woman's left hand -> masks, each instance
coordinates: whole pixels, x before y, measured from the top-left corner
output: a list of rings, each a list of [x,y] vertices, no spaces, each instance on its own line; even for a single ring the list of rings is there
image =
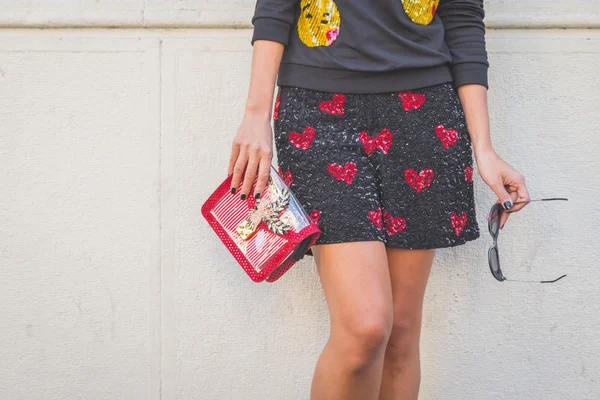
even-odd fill
[[[530,199],[524,176],[512,167],[506,162],[492,149],[489,149],[475,154],[478,172],[482,179],[496,194],[498,198],[498,202],[504,205],[506,212],[502,213],[500,221],[500,228],[502,228],[508,218],[510,213],[519,211],[529,203],[525,203],[513,205],[516,201],[530,200]]]

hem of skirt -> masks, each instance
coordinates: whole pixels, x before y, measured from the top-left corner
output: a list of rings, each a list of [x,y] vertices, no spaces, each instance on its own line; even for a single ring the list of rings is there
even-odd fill
[[[326,244],[349,243],[363,241],[378,241],[383,242],[386,247],[393,248],[418,250],[440,249],[445,248],[456,247],[478,239],[482,236],[479,230],[477,233],[466,236],[458,237],[462,240],[452,242],[434,243],[426,245],[416,245],[412,246],[399,243],[395,243],[392,241],[379,238],[357,238],[348,240],[320,242],[314,245]],[[310,249],[304,254],[310,256],[314,256],[311,249]]]
[[[386,247],[395,248],[411,249],[416,250],[421,250],[438,249],[455,247],[466,244],[468,242],[478,240],[481,236],[481,232],[474,233],[476,234],[467,235],[460,237],[459,235],[460,240],[456,240],[452,242],[444,242],[438,243],[434,242],[429,244],[412,246],[391,241],[386,242]]]
[[[316,243],[312,246],[318,245],[325,244],[323,245],[329,244],[350,243],[356,242],[377,241],[381,242],[385,244],[385,239],[383,238],[364,238],[356,237],[358,238],[354,238],[345,240],[341,240],[325,241]],[[304,254],[310,256],[314,256],[311,249],[307,249],[309,250]]]

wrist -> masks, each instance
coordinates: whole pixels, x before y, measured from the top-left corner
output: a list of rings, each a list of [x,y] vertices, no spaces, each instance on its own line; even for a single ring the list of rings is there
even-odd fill
[[[485,156],[489,156],[495,154],[495,151],[492,146],[491,143],[487,142],[489,143],[483,143],[479,144],[473,143],[473,151],[476,158],[482,157]]]
[[[270,122],[271,116],[271,108],[263,106],[257,106],[247,105],[245,109],[245,117],[249,117],[253,119],[265,120]]]

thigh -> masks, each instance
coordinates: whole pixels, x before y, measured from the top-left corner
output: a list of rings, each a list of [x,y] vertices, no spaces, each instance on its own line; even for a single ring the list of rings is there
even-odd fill
[[[429,249],[461,245],[480,236],[475,209],[473,183],[473,162],[471,141],[459,97],[451,83],[445,83],[390,95],[378,97],[380,112],[375,131],[388,126],[392,133],[392,144],[387,155],[379,154],[382,165],[382,203],[387,215],[388,225],[397,220],[398,229],[388,230],[388,242],[391,247],[414,249]]]
[[[274,125],[274,135],[278,167],[282,175],[287,178],[291,191],[308,213],[318,221],[322,233],[315,244],[327,244],[354,241],[385,240],[381,230],[372,222],[373,214],[379,207],[379,191],[377,166],[371,163],[363,152],[358,137],[366,123],[368,111],[365,106],[364,95],[346,95],[287,86],[281,86],[279,92],[279,107]]]
[[[392,316],[392,291],[385,247],[382,241],[366,241],[345,243],[317,245],[312,248],[330,314],[332,335],[338,334],[338,329],[344,332],[350,332],[358,330],[362,327],[377,327],[384,323],[391,326]]]
[[[388,248],[387,251],[393,297],[394,319],[395,325],[403,328],[420,330],[421,319],[424,296],[435,254],[435,249],[430,249],[426,250],[420,249],[412,250],[408,249]]]

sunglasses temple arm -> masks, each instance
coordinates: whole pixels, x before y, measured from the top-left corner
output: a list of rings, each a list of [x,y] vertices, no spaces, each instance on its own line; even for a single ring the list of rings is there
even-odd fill
[[[518,280],[505,278],[503,279],[507,281],[522,282],[527,282],[546,283],[553,283],[567,276],[565,274],[553,280],[535,281],[537,280]]]
[[[541,281],[541,283],[552,283],[557,281],[567,276],[566,275],[566,274],[563,275],[553,280],[545,281]]]
[[[532,199],[514,202],[513,204],[528,203],[528,202],[539,201],[546,201],[561,200],[568,201],[568,199],[566,198],[542,198],[538,199]]]

